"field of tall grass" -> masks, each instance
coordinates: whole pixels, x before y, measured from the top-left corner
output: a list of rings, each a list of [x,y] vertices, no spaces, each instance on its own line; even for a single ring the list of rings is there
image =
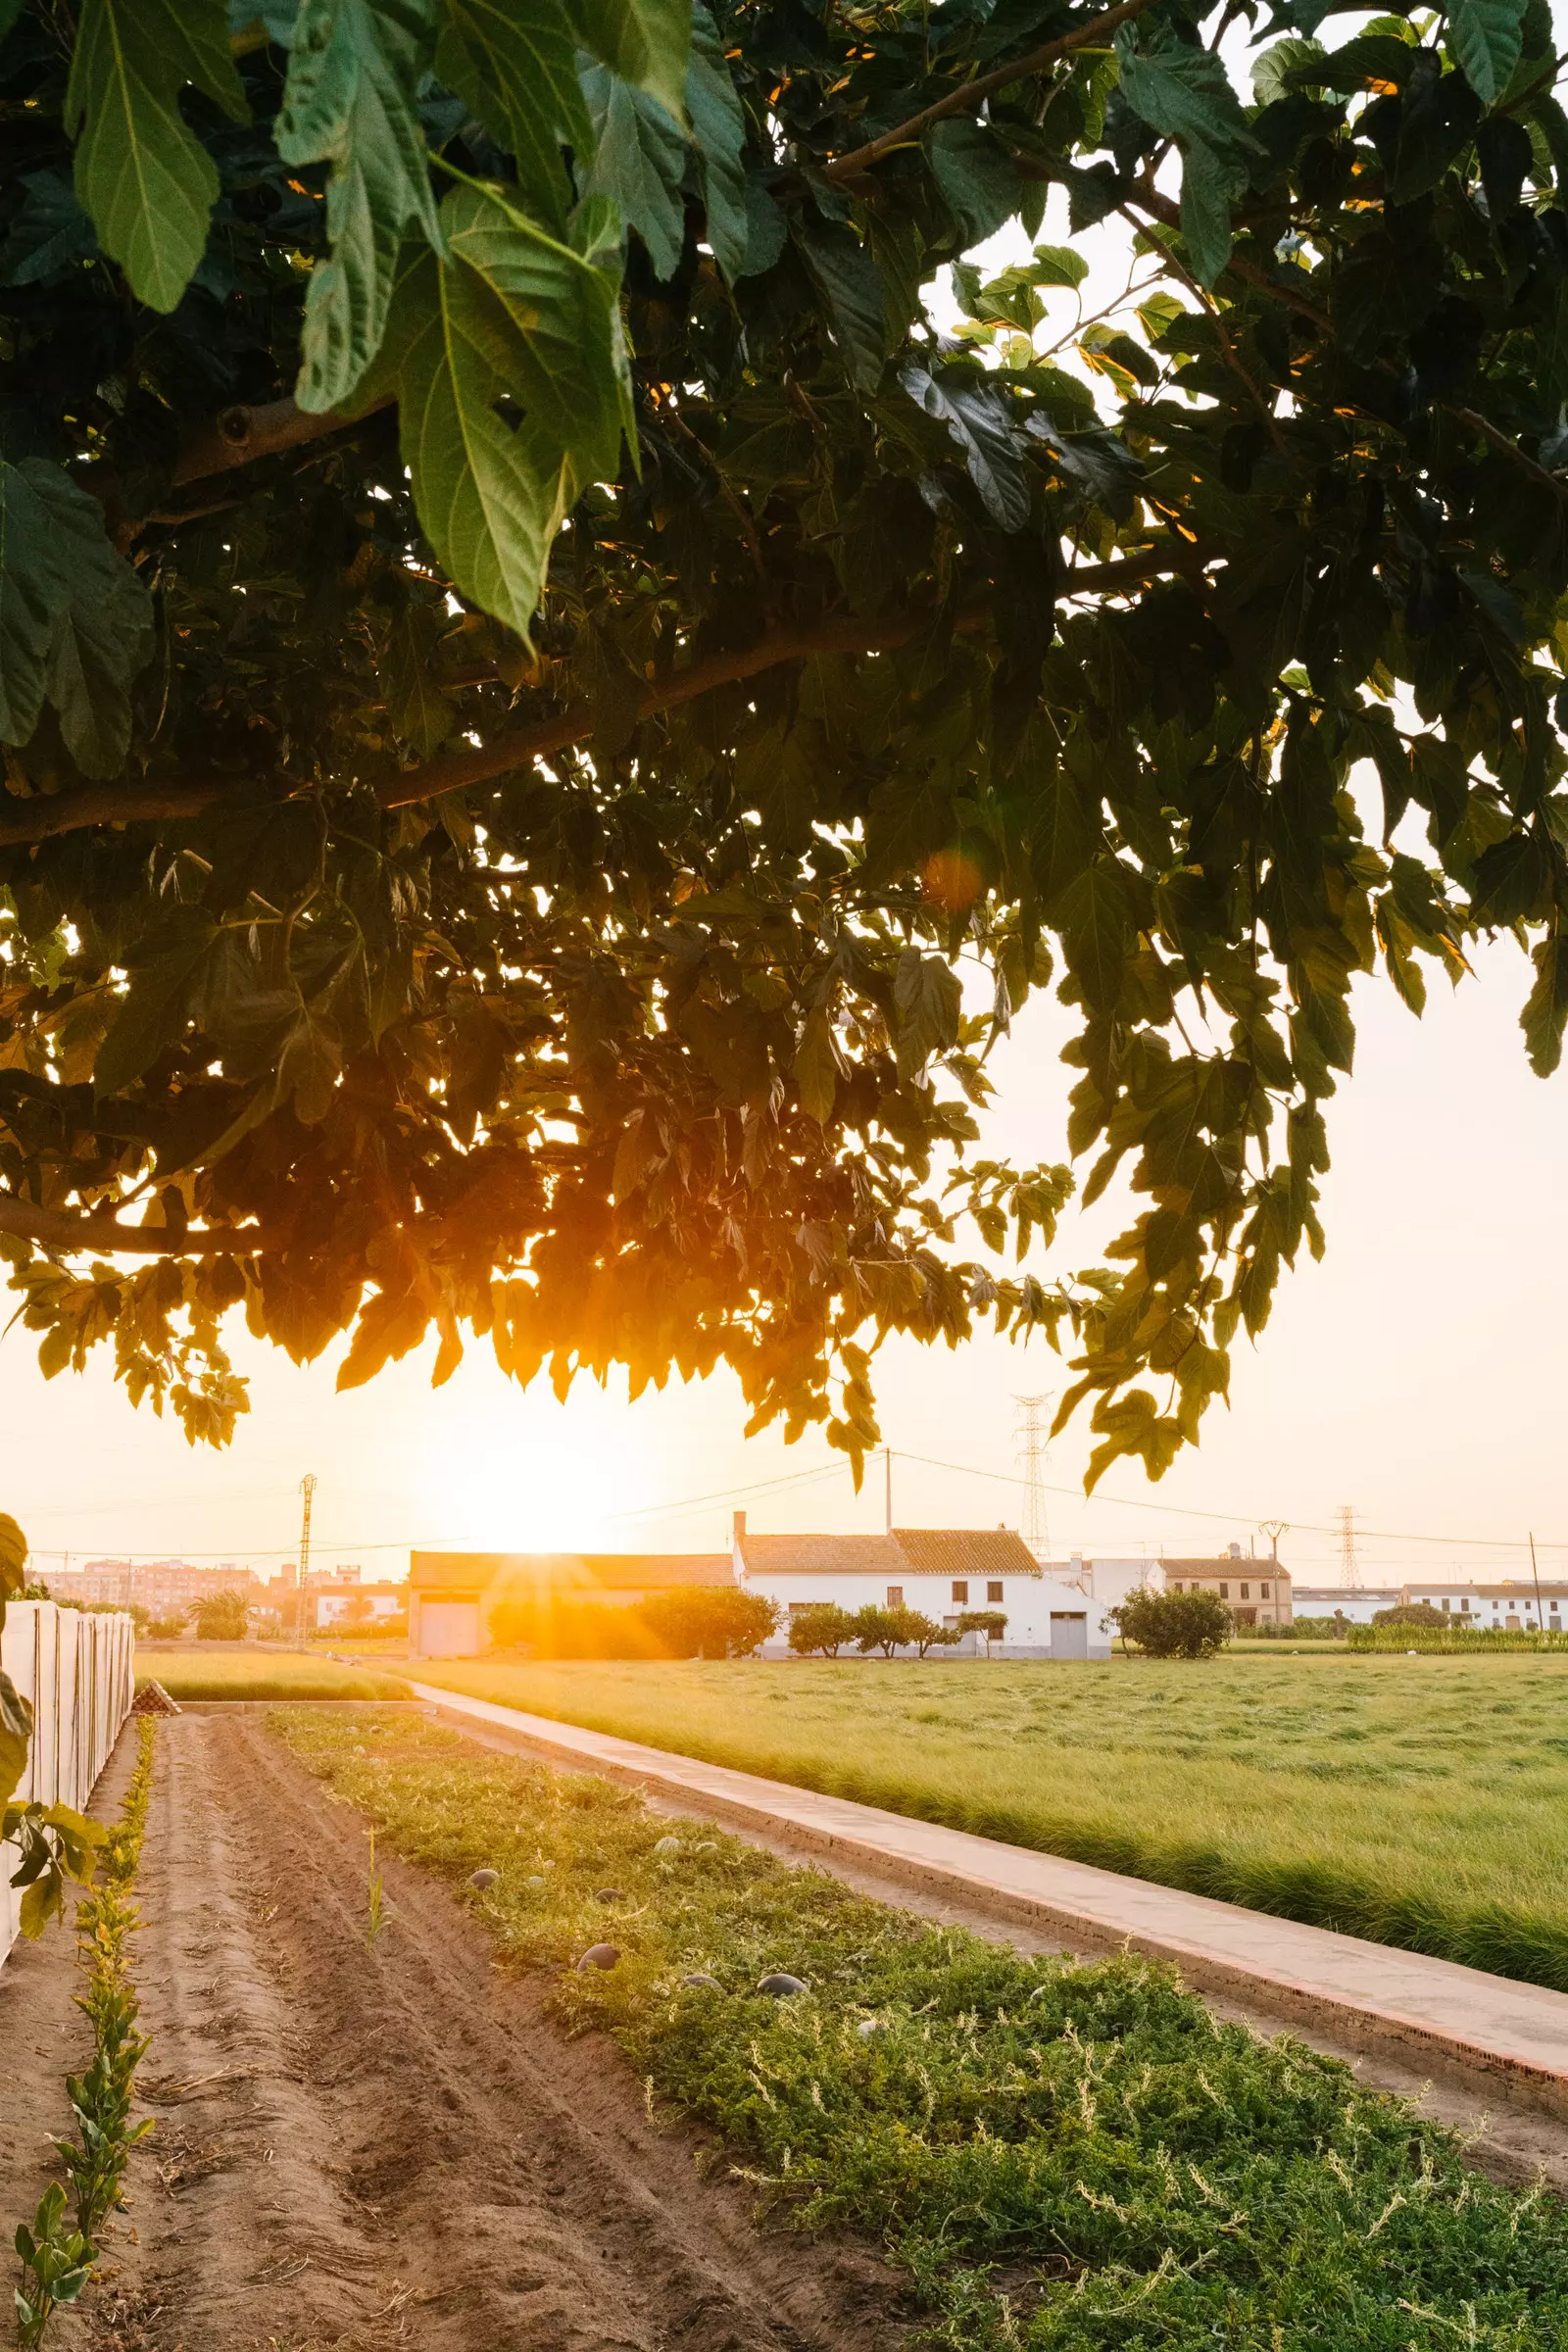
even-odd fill
[[[309,1698],[395,1700],[409,1697],[408,1685],[385,1673],[344,1665],[326,1657],[265,1650],[255,1645],[233,1648],[184,1643],[172,1646],[136,1645],[135,1666],[136,1684],[157,1680],[175,1700],[234,1699],[282,1700]]]
[[[1259,1654],[1200,1664],[903,1663],[416,1664],[418,1679],[574,1723],[1215,1897],[1568,1990],[1568,1659]]]

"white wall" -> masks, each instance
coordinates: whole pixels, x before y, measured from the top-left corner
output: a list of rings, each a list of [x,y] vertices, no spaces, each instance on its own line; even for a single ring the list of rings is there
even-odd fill
[[[57,1803],[83,1810],[111,1754],[133,1696],[133,1627],[129,1614],[90,1614],[45,1602],[12,1602],[0,1638],[0,1663],[33,1709],[33,1732],[26,1768],[12,1801]],[[9,1885],[15,1863],[15,1846],[0,1842],[0,1965],[19,1932],[21,1892]]]
[[[1085,1617],[1089,1656],[1110,1655],[1110,1630],[1105,1621],[1106,1604],[1064,1577],[1008,1573],[999,1580],[969,1576],[967,1601],[953,1599],[951,1577],[912,1571],[775,1574],[748,1570],[737,1557],[737,1577],[743,1588],[777,1601],[784,1607],[829,1602],[854,1612],[867,1605],[886,1606],[889,1585],[901,1586],[905,1605],[941,1623],[968,1610],[1001,1607],[1009,1621],[1002,1643],[992,1645],[991,1655],[1051,1655],[1053,1648],[1053,1612]],[[767,1645],[765,1655],[788,1654],[783,1626],[776,1641]],[[1000,1602],[986,1599],[990,1581],[1001,1581],[1004,1590]],[[967,1653],[983,1645],[971,1638],[962,1646]],[[1059,1630],[1054,1645],[1060,1650],[1066,1638]],[[953,1656],[954,1650],[931,1654]]]

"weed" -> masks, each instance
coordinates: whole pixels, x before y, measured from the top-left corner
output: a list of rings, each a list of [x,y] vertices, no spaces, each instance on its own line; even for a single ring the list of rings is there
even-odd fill
[[[1128,1955],[1095,1965],[1027,1957],[869,1902],[818,1871],[794,1868],[706,1826],[650,1819],[633,1791],[486,1753],[427,1724],[399,1723],[370,1759],[354,1753],[354,1729],[299,1710],[272,1718],[311,1767],[372,1816],[382,1840],[459,1886],[480,1864],[499,1871],[484,1916],[508,1962],[557,1971],[555,2002],[570,2025],[611,2033],[656,2099],[723,2132],[746,2178],[799,2226],[852,2228],[877,2237],[926,2301],[935,2339],[958,2352],[1448,2352],[1455,2342],[1518,2352],[1568,2341],[1568,2215],[1552,2200],[1521,2198],[1466,2170],[1458,2139],[1302,2045],[1220,2023],[1163,1968]],[[603,1929],[595,1890],[609,1881],[625,1890],[615,1969],[576,1974],[572,1964]],[[778,2003],[758,1995],[760,1978],[781,1968],[806,1980],[808,1990]]]

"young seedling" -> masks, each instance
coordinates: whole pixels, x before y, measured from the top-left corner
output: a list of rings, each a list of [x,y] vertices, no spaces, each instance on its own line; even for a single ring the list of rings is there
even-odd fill
[[[384,1902],[382,1875],[376,1861],[374,1829],[369,1832],[368,1893],[367,1948],[373,1950],[375,1943],[388,1923]]]
[[[22,2269],[21,2281],[13,2291],[20,2352],[31,2352],[40,2342],[54,2309],[75,2302],[84,2288],[97,2251],[78,2230],[62,2228],[67,2201],[65,2188],[57,2182],[48,2187],[38,2205],[31,2228],[20,2223],[14,2238]]]

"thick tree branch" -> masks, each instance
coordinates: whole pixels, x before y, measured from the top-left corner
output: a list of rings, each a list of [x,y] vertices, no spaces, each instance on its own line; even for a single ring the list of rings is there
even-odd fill
[[[287,1237],[261,1225],[235,1228],[185,1229],[121,1226],[114,1217],[95,1212],[80,1214],[41,1208],[0,1193],[0,1230],[42,1245],[45,1249],[74,1253],[204,1256],[220,1253],[242,1255],[277,1250],[287,1246]]]
[[[771,632],[748,647],[709,656],[649,684],[638,700],[638,720],[679,708],[723,685],[736,683],[784,663],[820,655],[858,655],[897,650],[938,623],[939,615],[919,612],[881,622],[841,615],[798,630]],[[94,825],[195,818],[231,788],[214,780],[139,785],[127,783],[96,784],[8,805],[0,793],[0,849],[32,844]],[[413,806],[475,784],[488,782],[592,736],[595,720],[589,704],[579,703],[473,749],[445,755],[377,780],[376,795],[386,808]],[[1115,593],[1160,574],[1201,567],[1200,552],[1162,545],[1107,563],[1075,566],[1064,575],[1060,594]],[[990,624],[990,604],[977,604],[960,612],[952,625],[958,634],[978,634]]]
[[[919,113],[858,148],[834,159],[821,168],[823,176],[836,181],[858,175],[891,150],[915,142],[930,124],[958,114],[970,114],[985,98],[1013,83],[1033,76],[1076,49],[1097,44],[1118,25],[1143,14],[1155,0],[1119,0],[1119,4],[1085,24],[1015,60],[958,85]]]
[[[185,443],[176,460],[172,476],[173,484],[211,477],[263,457],[279,454],[300,445],[351,428],[392,403],[391,395],[351,418],[335,413],[318,414],[302,411],[291,397],[254,406],[236,405],[225,410]]]

